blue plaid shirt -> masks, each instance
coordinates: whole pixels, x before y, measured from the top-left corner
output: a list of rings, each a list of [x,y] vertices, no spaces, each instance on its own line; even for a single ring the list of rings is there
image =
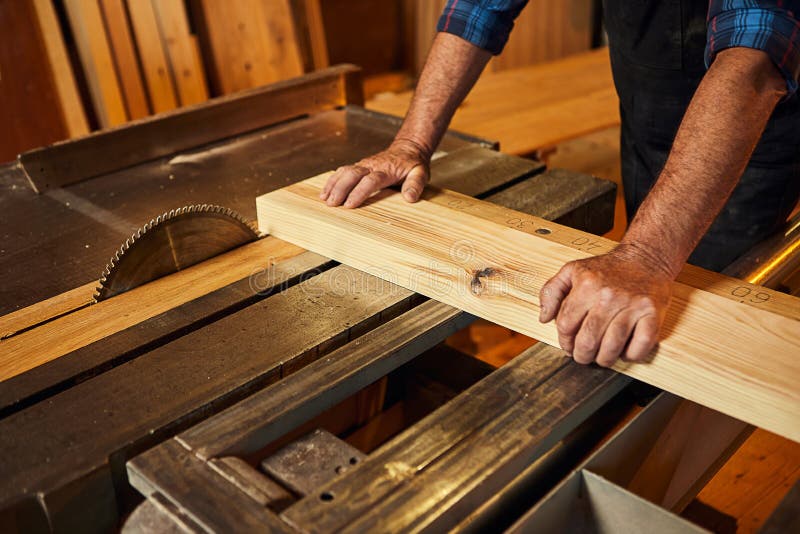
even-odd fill
[[[706,65],[710,65],[719,51],[733,47],[744,47],[762,50],[767,53],[785,78],[790,95],[797,91],[800,72],[800,0],[711,0],[709,6],[707,40],[705,55]],[[437,25],[438,31],[452,33],[494,54],[499,54],[505,46],[516,18],[529,0],[449,0]]]

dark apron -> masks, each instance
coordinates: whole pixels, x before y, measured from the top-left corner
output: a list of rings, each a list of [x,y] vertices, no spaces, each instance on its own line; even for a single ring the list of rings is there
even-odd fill
[[[630,220],[656,180],[665,163],[682,117],[705,71],[704,56],[708,2],[685,0],[603,0],[604,16],[608,33],[614,79],[620,101],[622,174],[628,218]],[[780,227],[800,198],[800,98],[796,95],[776,108],[740,182],[726,205],[689,259],[690,263],[718,271]]]

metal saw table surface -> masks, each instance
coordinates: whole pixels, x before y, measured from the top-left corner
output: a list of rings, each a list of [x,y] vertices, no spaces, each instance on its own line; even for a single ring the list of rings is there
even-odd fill
[[[352,162],[384,148],[392,139],[399,123],[398,119],[352,107],[322,112],[144,163],[39,194],[32,191],[22,170],[15,164],[7,164],[0,169],[0,316],[95,280],[121,243],[150,219],[171,209],[191,204],[219,204],[237,211],[247,219],[255,220],[255,197],[308,176]],[[448,134],[440,147],[443,153],[474,145],[461,136]]]

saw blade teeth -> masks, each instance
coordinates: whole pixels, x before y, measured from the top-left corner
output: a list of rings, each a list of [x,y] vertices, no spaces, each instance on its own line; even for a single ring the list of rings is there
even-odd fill
[[[135,252],[137,245],[138,240],[150,241],[150,237],[144,238],[149,232],[157,232],[157,226],[167,223],[171,224],[181,224],[178,220],[172,220],[185,215],[191,217],[210,217],[216,219],[217,215],[229,218],[239,224],[242,229],[254,240],[262,236],[256,225],[255,221],[249,221],[233,210],[224,206],[207,203],[203,204],[193,204],[171,209],[162,213],[151,219],[128,238],[121,245],[107,263],[98,281],[98,285],[94,294],[94,301],[98,302],[109,298],[132,287],[124,276],[131,276],[132,271],[128,270],[123,266],[138,256]],[[246,243],[248,239],[239,233],[237,239],[238,244]],[[146,281],[138,281],[138,286]],[[119,280],[122,275],[124,283]],[[126,259],[130,254],[132,259]]]

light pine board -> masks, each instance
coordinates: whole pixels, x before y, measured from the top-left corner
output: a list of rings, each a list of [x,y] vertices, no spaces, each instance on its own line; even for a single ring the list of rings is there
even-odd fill
[[[76,44],[100,126],[104,128],[121,124],[128,121],[122,94],[118,81],[110,45],[103,21],[100,6],[96,0],[65,0],[64,4],[73,32]]]
[[[261,273],[272,264],[295,256],[303,252],[299,247],[268,237],[243,246],[93,305],[80,309],[39,326],[0,341],[0,382],[139,323],[182,304],[242,279]],[[1,323],[4,330],[18,331],[22,322],[43,317],[52,303],[52,298],[12,314]],[[74,302],[86,288],[82,287],[54,298]]]
[[[441,203],[434,199],[441,194],[431,190],[423,201],[409,205],[395,191],[382,192],[360,209],[329,208],[317,199],[327,173],[259,197],[257,203],[260,230],[540,340],[557,347],[556,325],[538,323],[540,288],[564,263],[603,251],[601,246],[579,250],[536,234],[536,230],[547,229],[551,235],[576,232],[523,214],[503,224],[474,214],[484,210],[494,212],[490,204],[469,198],[469,206],[459,208],[456,197]],[[796,441],[800,441],[800,324],[795,313],[782,315],[768,304],[787,298],[762,288],[763,302],[742,302],[676,282],[660,342],[649,364],[617,362],[615,370]],[[707,274],[704,284],[713,286],[718,275]],[[598,237],[582,234],[589,244]],[[530,223],[531,232],[516,228]]]

